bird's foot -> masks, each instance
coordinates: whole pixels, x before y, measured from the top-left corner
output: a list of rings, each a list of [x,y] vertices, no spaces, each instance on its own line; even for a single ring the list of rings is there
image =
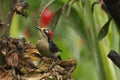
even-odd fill
[[[54,67],[57,61],[57,59],[54,59],[52,62],[52,63],[48,69],[48,72],[51,71]]]

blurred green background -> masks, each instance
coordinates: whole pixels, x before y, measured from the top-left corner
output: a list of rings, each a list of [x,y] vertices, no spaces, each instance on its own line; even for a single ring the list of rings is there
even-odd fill
[[[65,10],[62,14],[55,30],[53,38],[54,42],[64,51],[60,54],[63,59],[65,59],[76,58],[77,62],[77,66],[74,72],[73,71],[73,76],[74,80],[120,80],[120,75],[119,77],[120,72],[118,68],[107,58],[107,54],[108,54],[110,50],[114,50],[118,52],[119,50],[119,35],[117,32],[114,21],[111,21],[108,34],[105,38],[98,42],[97,40],[97,36],[99,32],[102,27],[107,21],[108,20],[107,15],[101,8],[101,5],[99,4],[94,6],[94,14],[92,14],[91,7],[91,6],[95,0],[78,0],[77,2],[73,4],[69,17],[66,16],[68,7]],[[56,1],[58,2],[54,3],[57,9],[58,5],[62,5],[63,6],[66,1],[67,0],[27,0],[28,4],[29,2],[30,7],[27,12],[28,12],[28,17],[26,17],[26,18],[19,15],[15,14],[14,15],[12,23],[10,32],[10,36],[18,38],[18,37],[22,36],[26,37],[27,41],[32,41],[35,45],[39,36],[37,36],[37,31],[34,27],[34,26],[38,26],[40,22],[40,14],[43,8],[51,2],[52,4],[52,1]],[[45,4],[43,7],[43,3]],[[70,2],[69,5],[71,4]]]

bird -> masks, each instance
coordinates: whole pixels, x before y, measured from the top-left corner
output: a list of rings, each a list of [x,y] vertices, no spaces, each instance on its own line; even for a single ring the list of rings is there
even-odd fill
[[[36,27],[41,33],[42,34],[42,38],[38,40],[36,46],[41,55],[45,57],[53,58],[55,60],[59,59],[60,61],[61,59],[60,54],[58,53],[63,52],[62,50],[58,48],[58,47],[54,42],[52,39],[53,34],[52,30],[51,30],[48,28],[44,28]]]

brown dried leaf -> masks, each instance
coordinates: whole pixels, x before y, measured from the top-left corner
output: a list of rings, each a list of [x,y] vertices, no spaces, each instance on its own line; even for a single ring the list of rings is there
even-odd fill
[[[36,48],[36,46],[31,43],[27,43],[23,38],[18,39],[9,37],[4,37],[0,39],[0,44],[1,52],[4,56],[6,63],[6,64],[0,67],[0,80],[11,80],[15,79],[20,80],[46,80],[50,79],[65,80],[72,80],[71,74],[74,70],[76,67],[77,62],[76,61],[75,59],[65,60],[58,60],[54,63],[53,67],[52,64],[53,64],[54,59],[52,58],[42,57],[41,55]],[[52,68],[51,69],[51,65],[52,67]]]

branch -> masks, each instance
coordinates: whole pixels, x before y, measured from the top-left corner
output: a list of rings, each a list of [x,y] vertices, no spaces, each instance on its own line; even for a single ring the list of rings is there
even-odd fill
[[[5,36],[9,36],[10,26],[12,21],[13,15],[14,13],[21,14],[26,17],[27,15],[26,11],[25,10],[26,8],[27,10],[29,6],[28,3],[22,0],[0,0],[0,37]]]

